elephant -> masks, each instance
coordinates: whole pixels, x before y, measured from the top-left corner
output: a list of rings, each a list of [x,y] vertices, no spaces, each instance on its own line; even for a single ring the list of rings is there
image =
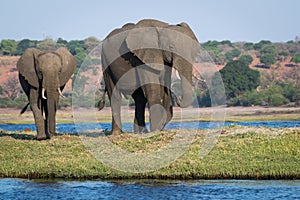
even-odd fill
[[[37,131],[37,140],[41,140],[50,139],[56,130],[56,113],[58,105],[59,96],[63,97],[62,92],[67,82],[75,71],[76,65],[76,60],[66,48],[60,46],[56,51],[44,52],[34,48],[27,48],[16,64],[19,72],[19,80],[22,87],[30,102],[22,109],[21,114],[26,110],[29,104],[33,114]]]
[[[148,103],[149,111],[150,131],[158,131],[163,130],[166,124],[172,119],[173,113],[173,106],[171,86],[171,80],[172,68],[177,71],[181,79],[181,97],[176,98],[177,104],[181,107],[186,107],[190,105],[192,101],[192,77],[193,65],[200,50],[199,42],[188,24],[184,22],[176,25],[170,25],[164,22],[152,19],[144,19],[136,23],[129,23],[120,28],[114,30],[103,40],[101,57],[103,76],[105,84],[105,91],[98,104],[99,110],[104,107],[105,93],[107,93],[110,101],[112,112],[112,133],[117,135],[122,133],[120,112],[121,100],[122,95],[129,98],[130,94],[135,102],[134,133],[144,133],[148,132],[145,123],[145,108]]]

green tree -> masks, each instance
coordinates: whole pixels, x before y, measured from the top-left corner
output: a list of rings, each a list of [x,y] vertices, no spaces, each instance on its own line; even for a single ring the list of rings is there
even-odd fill
[[[270,46],[265,46],[267,47],[263,48],[262,52],[265,54],[277,55],[276,54],[277,52],[277,48],[273,45],[268,45]]]
[[[223,45],[227,45],[231,47],[234,45],[230,42],[232,41],[226,40],[224,40],[219,43]]]
[[[85,48],[84,41],[82,40],[72,40],[68,42],[66,46],[67,46],[67,48],[71,53],[72,55],[76,55],[76,48],[82,48],[85,52]]]
[[[261,63],[264,63],[266,65],[271,65],[275,63],[276,61],[275,55],[270,54],[267,54],[263,55],[260,59]]]
[[[227,63],[225,67],[221,70],[220,69],[220,73],[222,77],[225,88],[226,94],[228,99],[231,98],[238,96],[247,91],[249,91],[258,87],[259,83],[259,79],[260,75],[258,71],[250,69],[248,65],[241,61],[237,60],[235,61],[231,61]]]
[[[239,56],[241,53],[242,52],[238,49],[233,49],[233,50],[226,53],[225,54],[226,59],[229,61],[230,61],[234,58]]]
[[[289,55],[287,51],[280,51],[278,54],[278,58],[281,62],[286,61],[286,59]]]
[[[272,44],[272,42],[267,40],[262,40],[258,43],[254,44],[254,46],[253,46],[255,50],[260,50],[264,47],[263,46]]]
[[[67,45],[68,42],[62,38],[58,38],[57,42],[58,44]]]
[[[300,63],[300,53],[295,54],[293,57],[292,56],[291,62]]]
[[[253,50],[254,48],[254,44],[252,43],[247,42],[249,43],[245,43],[243,47],[246,51]]]
[[[246,65],[250,65],[251,64],[253,60],[252,56],[248,55],[242,55],[239,59],[239,61],[241,61],[245,63]]]
[[[8,40],[2,40],[0,45],[1,47],[1,49],[3,53],[3,55],[14,55],[16,52],[17,46],[17,42],[14,40],[6,39]]]
[[[38,42],[35,40],[24,39],[22,40],[18,43],[16,51],[16,55],[22,55],[27,48],[34,48],[36,47]]]

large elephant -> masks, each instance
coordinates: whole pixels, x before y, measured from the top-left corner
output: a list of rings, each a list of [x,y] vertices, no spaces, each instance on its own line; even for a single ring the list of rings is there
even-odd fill
[[[37,49],[31,48],[27,49],[18,61],[17,66],[19,73],[19,80],[22,87],[28,98],[29,102],[21,112],[21,114],[24,112],[29,104],[33,113],[37,131],[37,140],[50,139],[50,136],[54,134],[56,130],[56,113],[58,105],[59,96],[62,96],[62,91],[64,88],[66,83],[70,78],[74,72],[76,67],[76,63],[75,59],[66,48],[62,47],[52,52],[43,52]]]
[[[145,109],[147,102],[149,107],[150,131],[162,130],[171,119],[173,115],[172,104],[171,79],[172,67],[177,71],[181,79],[182,96],[178,99],[177,103],[182,107],[186,107],[190,105],[192,101],[192,69],[197,55],[199,54],[200,48],[198,41],[190,27],[186,23],[182,23],[175,25],[170,25],[160,21],[150,19],[140,20],[137,24],[130,23],[125,25],[120,29],[116,29],[109,34],[103,42],[101,61],[102,60],[103,75],[112,110],[112,134],[120,134],[122,129],[120,116],[121,94],[125,96],[131,95],[135,102],[134,133],[148,132],[145,125]],[[103,108],[104,97],[99,102],[99,109]]]

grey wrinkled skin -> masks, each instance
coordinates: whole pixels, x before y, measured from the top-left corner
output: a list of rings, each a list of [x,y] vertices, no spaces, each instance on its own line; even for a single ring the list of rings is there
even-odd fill
[[[121,28],[113,30],[106,38],[103,42],[102,56],[101,56],[103,71],[103,75],[112,110],[112,134],[120,134],[122,130],[120,113],[121,97],[121,93],[127,98],[130,94],[135,102],[134,133],[140,133],[147,132],[145,125],[145,110],[146,104],[148,104],[150,116],[150,131],[163,130],[165,126],[171,119],[173,115],[171,92],[170,90],[172,69],[176,69],[181,79],[182,96],[178,102],[181,107],[186,107],[190,105],[192,100],[192,72],[193,64],[200,50],[199,44],[194,34],[191,29],[186,23],[182,23],[175,25],[170,25],[160,21],[150,19],[140,20],[137,24],[130,23],[126,24]],[[100,102],[101,108],[104,104]]]
[[[70,78],[74,72],[76,67],[76,63],[75,59],[66,48],[62,47],[52,52],[43,52],[34,48],[30,48],[25,51],[18,61],[17,66],[19,73],[19,79],[22,87],[28,98],[30,107],[33,113],[37,131],[37,140],[49,139],[56,131],[56,113],[58,105],[59,95],[59,88],[62,92],[66,83]],[[43,98],[43,88],[44,90],[44,95],[46,99]],[[21,112],[21,114],[26,110],[24,108]]]

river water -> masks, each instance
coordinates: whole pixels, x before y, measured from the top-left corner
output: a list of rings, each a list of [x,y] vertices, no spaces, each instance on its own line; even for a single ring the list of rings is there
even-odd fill
[[[209,180],[185,181],[146,180],[112,181],[104,181],[100,180],[86,181],[33,180],[17,179],[0,179],[0,199],[300,199],[300,180],[292,180],[288,181],[282,180]]]
[[[223,123],[219,122],[213,123],[215,122],[171,122],[167,124],[166,129],[176,129],[180,128],[195,129],[207,129],[222,126],[227,126],[234,125],[258,127],[259,126],[273,128],[299,127],[300,127],[300,121],[257,121],[253,122],[225,122]],[[0,130],[13,131],[19,131],[30,128],[28,129],[35,131],[36,129],[35,124],[0,124]],[[96,129],[105,130],[105,129],[110,130],[111,128],[111,123],[84,123],[82,124],[77,124],[77,129],[79,126],[81,131],[90,130],[98,130]],[[77,133],[76,124],[57,124],[57,131],[61,133]],[[123,130],[131,132],[133,131],[133,123],[123,123]],[[149,129],[149,122],[147,125]]]
[[[109,181],[98,180],[86,181],[43,180],[37,180],[15,179],[4,178],[0,180],[0,199],[300,199],[300,180],[207,180],[185,181],[147,180]],[[225,122],[225,126],[233,125],[248,126],[260,126],[273,128],[294,127],[300,127],[300,121],[281,121],[269,122],[239,122],[233,123]],[[207,129],[213,126],[210,122],[185,122],[177,123],[173,122],[168,124],[167,129],[187,128],[198,129]],[[35,130],[35,124],[12,125],[8,124],[0,124],[0,130],[17,131],[27,129]],[[80,124],[81,128],[85,130],[104,129],[110,129],[111,123],[105,123],[97,124],[89,123],[87,124]],[[75,124],[57,124],[57,131],[64,133],[76,133],[77,131]],[[132,131],[132,123],[124,123],[123,128],[128,131]]]

